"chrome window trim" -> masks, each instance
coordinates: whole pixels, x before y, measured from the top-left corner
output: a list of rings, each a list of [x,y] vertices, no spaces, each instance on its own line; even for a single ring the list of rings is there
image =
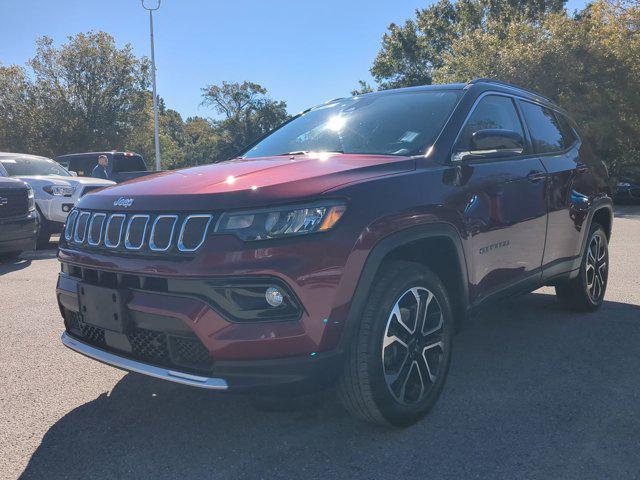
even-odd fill
[[[126,214],[116,213],[109,215],[105,228],[104,243],[105,248],[116,248],[120,245],[122,237],[122,232],[126,218]],[[112,244],[109,240],[109,226],[111,222],[115,218],[122,218],[123,220],[120,229],[118,233],[118,241],[116,244]]]
[[[150,250],[157,252],[164,252],[170,249],[172,245],[176,224],[178,219],[178,215],[158,215],[153,222],[149,238],[149,246]],[[160,219],[165,218],[173,218],[173,223],[171,227],[171,231],[169,239],[166,248],[157,248],[154,239],[156,225]]]
[[[78,235],[78,229],[81,217],[85,216],[91,217],[91,213],[88,211],[82,211],[78,216],[75,223],[73,238],[73,242],[81,244],[85,242],[87,230],[89,225],[89,220],[87,220],[82,238],[81,240]]]
[[[141,250],[144,245],[145,241],[146,233],[150,217],[148,214],[135,214],[130,217],[127,223],[127,228],[125,234],[125,238],[124,245],[127,250]],[[129,241],[129,237],[130,229],[132,222],[137,218],[144,218],[145,220],[144,226],[142,234],[140,244],[137,246],[133,246]]]
[[[456,154],[471,153],[469,152],[455,152],[455,148],[467,124],[477,108],[480,102],[487,96],[501,96],[511,99],[514,110],[520,122],[523,133],[523,137],[525,141],[525,147],[529,147],[528,133],[527,126],[516,103],[518,99],[523,98],[514,94],[495,91],[489,91],[482,92],[474,102],[470,110],[466,116],[452,144],[452,153],[450,156],[451,163],[458,164],[462,161],[462,156]],[[525,155],[524,151],[516,155],[519,157],[524,157]],[[501,159],[493,159],[497,161]]]
[[[187,216],[182,223],[178,240],[177,246],[179,251],[184,252],[193,252],[199,249],[205,241],[207,232],[212,220],[213,215],[209,214],[193,214]],[[184,246],[183,241],[183,237],[185,229],[189,221],[194,218],[207,218],[208,220],[203,230],[201,239],[197,246],[191,249]]]
[[[70,241],[73,235],[75,226],[75,222],[79,214],[79,210],[73,210],[68,216],[66,220],[65,228],[64,233],[64,237],[66,241]]]
[[[87,232],[87,244],[91,246],[97,246],[101,243],[102,239],[102,234],[105,222],[104,220],[103,220],[101,225],[97,242],[92,242],[92,238],[91,234],[93,222],[94,222],[96,218],[100,217],[106,219],[106,213],[96,213],[92,215],[92,216],[89,222]]]

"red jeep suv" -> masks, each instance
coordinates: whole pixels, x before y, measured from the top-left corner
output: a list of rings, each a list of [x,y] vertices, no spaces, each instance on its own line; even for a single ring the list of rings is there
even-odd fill
[[[436,402],[446,379],[456,323],[471,312],[499,298],[553,285],[562,304],[587,312],[601,306],[607,284],[612,205],[606,169],[583,142],[575,124],[561,109],[537,94],[500,82],[484,79],[462,84],[407,88],[333,100],[299,114],[229,161],[143,177],[83,197],[69,217],[60,242],[57,297],[66,328],[61,341],[76,352],[122,369],[210,390],[308,393],[334,385],[345,406],[355,415],[372,422],[401,426],[420,420]]]

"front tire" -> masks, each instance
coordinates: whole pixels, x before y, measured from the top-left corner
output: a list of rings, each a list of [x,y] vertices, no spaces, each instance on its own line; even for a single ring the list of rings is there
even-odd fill
[[[597,310],[603,303],[608,281],[609,261],[607,234],[599,224],[593,224],[590,229],[587,246],[582,261],[578,276],[573,279],[565,281],[555,287],[557,296],[562,305],[569,309],[582,312],[591,312]]]
[[[440,279],[428,268],[412,262],[395,261],[385,265],[375,280],[357,333],[338,386],[339,395],[346,408],[356,417],[372,423],[402,427],[411,425],[424,417],[434,405],[443,389],[450,362],[454,319],[448,294]]]

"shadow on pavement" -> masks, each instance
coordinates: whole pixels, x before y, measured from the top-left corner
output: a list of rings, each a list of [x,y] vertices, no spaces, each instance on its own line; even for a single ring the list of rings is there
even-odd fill
[[[640,355],[640,306],[607,301],[597,313],[581,315],[562,311],[552,295],[533,293],[500,306],[471,322],[456,338],[450,376],[440,401],[425,421],[405,430],[373,427],[354,420],[332,398],[314,410],[266,414],[251,407],[246,397],[221,395],[162,382],[134,374],[126,374],[111,391],[71,411],[50,428],[26,468],[23,478],[324,478],[489,478],[632,478],[640,466],[637,453],[640,424]]]
[[[33,261],[21,257],[11,262],[0,263],[0,276],[4,275],[4,274],[16,271],[22,270],[30,266]]]
[[[14,261],[6,263],[0,263],[0,276],[12,272],[22,270],[29,267],[33,261],[55,258],[57,256],[58,242],[56,241],[51,241],[46,248],[33,251],[27,251],[22,253],[19,258]]]

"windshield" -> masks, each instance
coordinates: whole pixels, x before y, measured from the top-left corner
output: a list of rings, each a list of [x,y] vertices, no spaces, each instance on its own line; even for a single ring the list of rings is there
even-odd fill
[[[53,160],[42,158],[16,157],[10,158],[4,158],[0,157],[0,162],[7,172],[9,176],[31,176],[42,175],[46,176],[50,175],[69,176],[71,174],[59,164]]]
[[[360,154],[412,155],[422,153],[434,142],[456,104],[461,92],[452,90],[404,92],[368,95],[342,99],[312,109],[287,123],[244,153],[245,158],[280,155],[296,152],[319,152],[323,151]]]

